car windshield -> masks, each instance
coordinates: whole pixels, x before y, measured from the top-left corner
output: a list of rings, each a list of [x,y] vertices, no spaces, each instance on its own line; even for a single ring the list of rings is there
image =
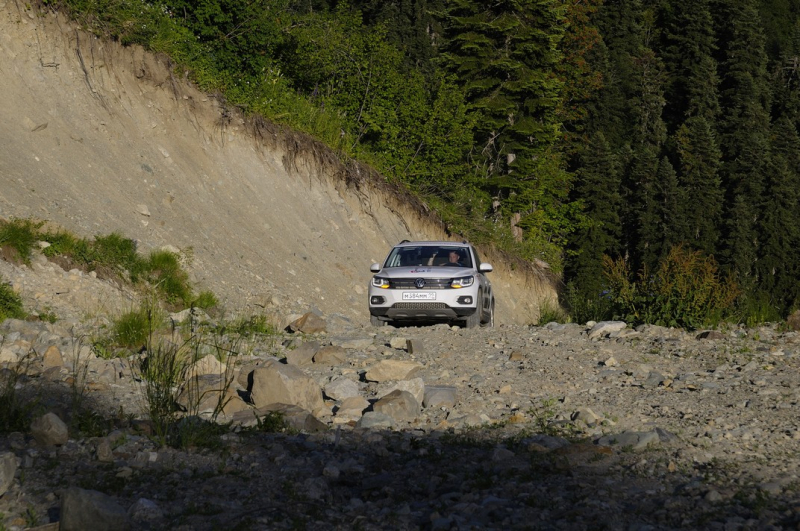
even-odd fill
[[[472,267],[470,255],[468,248],[461,246],[403,246],[394,248],[385,262],[384,267],[430,266],[468,267]]]

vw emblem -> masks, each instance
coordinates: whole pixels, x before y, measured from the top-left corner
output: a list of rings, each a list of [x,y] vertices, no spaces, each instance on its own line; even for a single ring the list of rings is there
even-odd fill
[[[421,289],[425,286],[425,279],[421,278],[419,278],[414,281],[414,286],[415,284],[416,288]]]

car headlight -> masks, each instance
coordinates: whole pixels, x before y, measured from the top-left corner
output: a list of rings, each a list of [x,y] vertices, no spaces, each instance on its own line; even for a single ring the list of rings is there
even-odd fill
[[[377,277],[373,277],[372,282],[372,286],[384,289],[388,289],[390,286],[389,279],[385,278]]]
[[[467,277],[457,278],[451,280],[451,287],[455,289],[469,287],[473,285],[474,281],[474,276],[469,276]]]

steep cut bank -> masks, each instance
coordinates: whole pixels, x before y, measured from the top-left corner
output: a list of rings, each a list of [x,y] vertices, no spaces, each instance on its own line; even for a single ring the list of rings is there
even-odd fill
[[[357,168],[346,168],[324,146],[265,122],[245,119],[218,99],[201,92],[173,73],[167,58],[99,39],[82,31],[59,14],[33,10],[23,3],[0,1],[0,124],[0,217],[31,217],[46,220],[85,236],[118,232],[137,240],[143,252],[169,244],[192,254],[191,275],[201,288],[215,291],[229,311],[253,313],[269,309],[286,314],[316,308],[325,313],[340,313],[357,322],[367,322],[366,293],[370,262],[381,260],[390,246],[403,239],[449,239],[435,220],[407,198]],[[498,296],[497,323],[528,322],[537,319],[541,302],[556,297],[551,283],[534,269],[514,268],[499,255],[484,251],[496,267],[492,279]]]

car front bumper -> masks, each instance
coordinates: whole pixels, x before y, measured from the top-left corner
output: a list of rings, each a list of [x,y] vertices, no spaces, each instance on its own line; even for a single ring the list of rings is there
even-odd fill
[[[409,290],[370,288],[369,295],[369,309],[371,315],[399,321],[426,320],[449,320],[465,317],[474,313],[478,309],[477,289],[457,289],[422,291],[412,291],[414,297],[431,296],[436,300],[414,300],[404,299],[403,293],[408,293]]]

